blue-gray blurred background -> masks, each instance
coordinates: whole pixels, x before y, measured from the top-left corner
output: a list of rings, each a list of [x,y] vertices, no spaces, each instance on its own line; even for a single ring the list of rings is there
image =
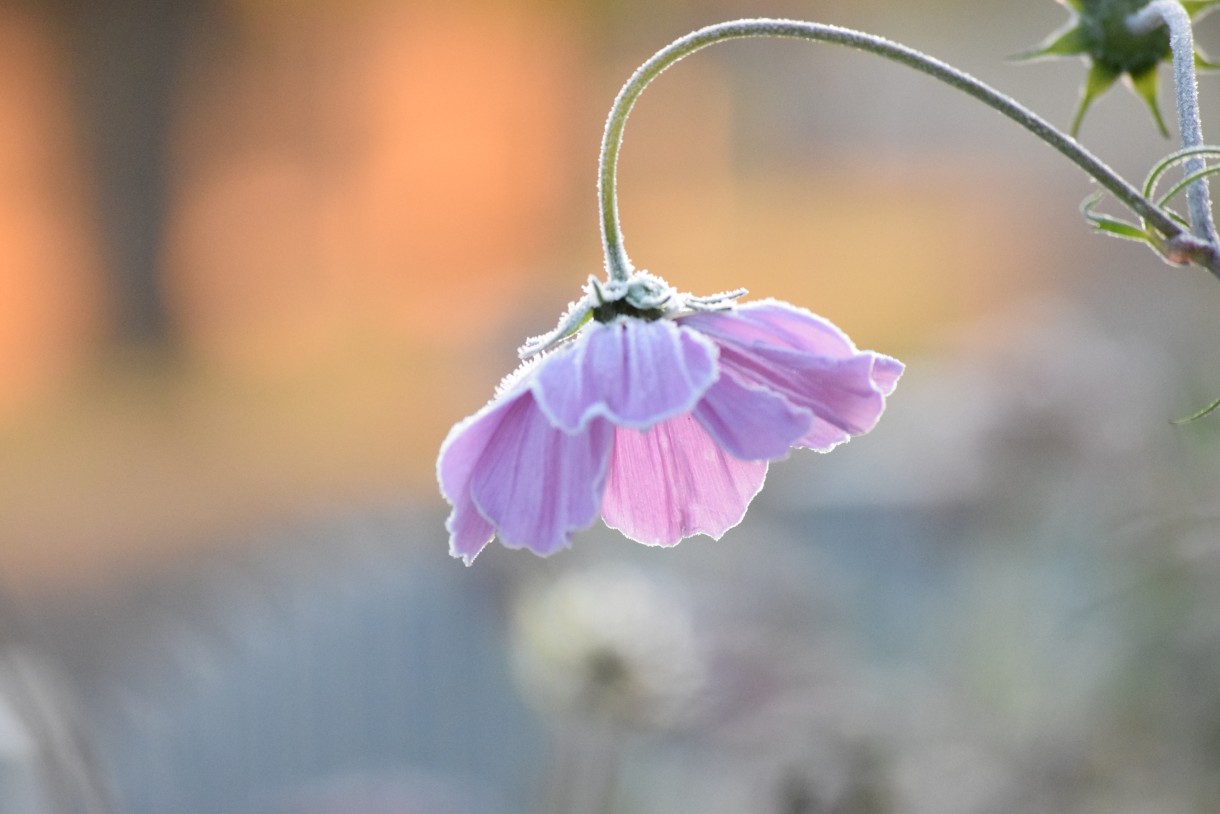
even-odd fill
[[[1140,246],[1091,235],[1076,210],[1094,186],[1071,165],[1006,120],[918,74],[832,46],[757,41],[726,44],[682,63],[645,94],[626,132],[620,206],[632,259],[683,289],[703,294],[742,286],[825,314],[863,346],[902,357],[909,369],[877,431],[825,457],[806,452],[776,464],[745,522],[719,541],[692,538],[673,550],[645,549],[597,527],[549,561],[491,546],[469,570],[448,555],[433,458],[449,426],[484,403],[525,337],[547,329],[600,263],[594,191],[596,150],[609,101],[636,64],[674,37],[715,20],[756,15],[801,17],[872,30],[956,63],[1067,126],[1086,70],[1078,60],[1014,65],[1005,58],[1038,43],[1068,17],[1054,2],[890,2],[255,0],[14,0],[0,3],[0,811],[4,814],[559,814],[1203,813],[1220,807],[1220,418],[1171,425],[1220,396],[1220,284],[1203,272],[1169,268]],[[1161,138],[1136,96],[1116,87],[1085,119],[1081,140],[1134,181],[1176,144]],[[1220,77],[1201,79],[1205,133],[1220,133]],[[1220,55],[1218,22],[1204,19],[1198,37]]]

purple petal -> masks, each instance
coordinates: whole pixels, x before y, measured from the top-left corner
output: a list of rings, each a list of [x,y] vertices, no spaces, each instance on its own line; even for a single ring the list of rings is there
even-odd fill
[[[691,330],[681,328],[669,320],[647,321],[625,318],[612,323],[591,325],[570,345],[542,360],[532,385],[540,407],[556,426],[573,433],[597,417],[605,418],[617,425],[643,429],[672,416],[690,411],[717,378],[715,344]]]
[[[717,538],[741,521],[750,501],[762,487],[768,465],[766,461],[745,461],[729,456],[690,414],[674,417],[643,431],[621,428],[615,432],[613,457],[602,503],[602,515],[607,525],[644,544],[670,546],[687,536],[702,533]]]
[[[492,401],[478,412],[458,423],[451,429],[441,447],[437,464],[437,474],[442,495],[454,506],[445,524],[450,534],[450,552],[452,556],[463,558],[468,566],[494,536],[495,528],[478,510],[470,496],[470,483],[481,457],[492,442],[507,410],[522,398],[531,399],[528,391],[520,390],[514,395]]]
[[[521,388],[511,395],[497,399],[453,428],[442,445],[438,461],[438,477],[443,495],[454,505],[445,527],[450,531],[450,553],[470,564],[498,532],[507,547],[526,547],[544,556],[568,544],[571,532],[588,526],[596,519],[612,446],[612,428],[597,420],[583,434],[569,435],[553,428],[537,408],[531,390]]]
[[[692,415],[708,431],[718,444],[735,457],[747,460],[773,460],[785,457],[794,444],[812,429],[813,415],[807,410],[794,407],[784,398],[762,389],[744,386],[731,374],[724,372],[696,407]]]
[[[554,427],[538,407],[530,390],[523,397],[513,400],[501,414],[498,427],[485,446],[470,477],[470,498],[481,515],[493,524],[502,544],[510,548],[526,548],[543,557],[569,545],[571,532],[588,527],[597,517],[612,450],[613,427],[601,420],[594,420],[580,433],[567,433]]]
[[[729,309],[691,314],[680,319],[679,323],[692,327],[716,340],[741,345],[760,343],[838,359],[853,357],[858,352],[854,344],[844,332],[828,320],[801,308],[775,300],[762,300],[742,304]]]
[[[809,410],[815,416],[811,428],[795,445],[826,451],[858,434],[866,433],[875,426],[885,408],[885,397],[892,392],[904,367],[897,360],[869,351],[857,351],[849,339],[831,323],[804,310],[769,300],[722,311],[697,314],[682,318],[681,323],[705,333],[719,345],[721,369],[733,373],[747,383],[764,388],[782,396],[794,406]]]
[[[874,365],[872,373],[872,379],[874,384],[883,395],[888,396],[893,392],[904,370],[903,363],[891,357],[880,354],[874,354]]]
[[[844,360],[821,359],[796,352],[771,349],[757,349],[751,353],[725,353],[724,368],[779,392],[791,402],[811,411],[815,417],[811,429],[796,445],[825,452],[856,435],[868,432],[875,426],[885,409],[885,393],[875,384],[874,373],[879,358],[894,361],[869,352]],[[887,375],[884,379],[891,392],[896,377]]]

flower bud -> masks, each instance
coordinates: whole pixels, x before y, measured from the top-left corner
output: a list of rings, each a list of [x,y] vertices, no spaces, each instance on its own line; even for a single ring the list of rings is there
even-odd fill
[[[1134,33],[1127,23],[1131,17],[1149,4],[1149,0],[1059,0],[1071,9],[1072,16],[1067,25],[1034,49],[1017,57],[1027,59],[1076,55],[1083,56],[1090,66],[1072,128],[1073,137],[1077,134],[1082,120],[1093,101],[1104,93],[1120,77],[1124,77],[1132,89],[1145,101],[1162,135],[1169,135],[1157,103],[1157,65],[1172,58],[1168,29],[1162,25],[1142,33]],[[1207,1],[1182,3],[1192,16],[1216,5],[1220,0]],[[1196,51],[1196,65],[1205,68],[1215,67]]]

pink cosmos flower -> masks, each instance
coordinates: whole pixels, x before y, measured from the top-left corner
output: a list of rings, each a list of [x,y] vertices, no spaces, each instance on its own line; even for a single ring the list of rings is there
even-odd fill
[[[702,298],[679,294],[658,278],[639,272],[623,283],[592,284],[554,332],[531,341],[521,350],[527,361],[505,380],[486,407],[454,426],[442,445],[437,466],[441,491],[453,507],[447,522],[451,554],[470,564],[492,539],[545,556],[570,545],[571,535],[602,517],[606,524],[644,544],[670,546],[699,532],[717,538],[741,521],[750,502],[762,487],[768,465],[798,446],[824,452],[875,427],[904,367],[895,358],[859,349],[834,324],[805,310],[774,300],[735,304],[742,291]]]

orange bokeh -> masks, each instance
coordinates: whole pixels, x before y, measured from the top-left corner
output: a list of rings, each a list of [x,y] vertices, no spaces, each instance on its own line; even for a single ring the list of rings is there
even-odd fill
[[[593,41],[596,12],[587,7],[479,0],[289,4],[231,0],[209,27],[191,30],[173,91],[162,257],[174,353],[101,353],[90,367],[79,363],[117,327],[108,304],[88,183],[94,171],[78,141],[88,131],[72,117],[69,53],[50,18],[0,11],[0,441],[1,578],[24,587],[96,580],[219,545],[229,532],[339,506],[416,501],[439,508],[434,457],[448,428],[488,399],[526,333],[545,331],[599,263],[593,182],[597,141],[611,95],[660,34],[629,44]],[[1028,215],[1018,170],[995,158],[984,162],[1014,193],[979,205],[971,185],[980,168],[945,150],[886,157],[869,145],[818,143],[807,164],[743,164],[740,122],[750,109],[726,64],[709,57],[680,64],[647,94],[632,117],[620,177],[625,231],[634,261],[684,290],[705,293],[747,285],[754,297],[775,296],[824,312],[864,345],[899,354],[931,329],[1003,302],[1036,264],[1015,228]],[[87,368],[52,398],[52,386]]]
[[[166,266],[188,338],[210,356],[276,364],[324,350],[353,330],[415,343],[477,338],[496,327],[523,274],[536,266],[562,209],[567,163],[564,110],[580,67],[574,50],[558,46],[574,34],[560,16],[519,6],[382,4],[351,14],[337,7],[317,6],[275,27],[247,17],[242,49],[221,68],[201,71],[180,124],[178,184]]]
[[[35,17],[12,8],[0,7],[0,416],[32,403],[66,372],[96,336],[104,313],[95,239],[88,220],[80,157],[74,137],[70,100],[62,56],[56,52],[50,30]]]

